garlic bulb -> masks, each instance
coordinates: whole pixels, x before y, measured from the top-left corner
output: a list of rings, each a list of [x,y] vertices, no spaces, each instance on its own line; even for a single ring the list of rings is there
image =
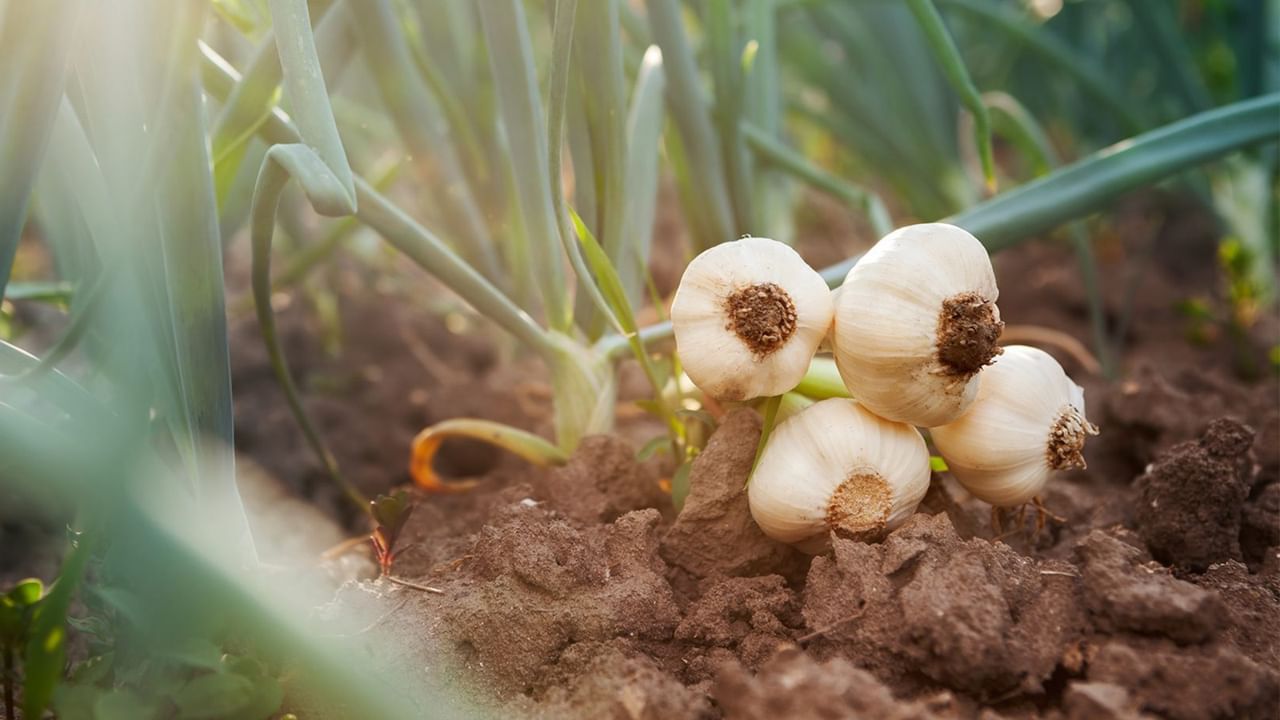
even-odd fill
[[[995,303],[998,294],[993,271],[986,249],[969,232],[951,225],[936,223],[902,227],[883,238],[850,270],[836,300],[832,344],[839,372],[852,396],[881,417],[929,428],[955,420],[969,405],[977,392],[979,371],[1001,351],[997,343],[1003,325]]]
[[[982,373],[982,381],[972,407],[952,423],[931,429],[932,439],[958,481],[975,496],[998,507],[1016,507],[1039,496],[1053,471],[1086,466],[1082,454],[1086,437],[1099,431],[1086,419],[1083,390],[1068,377],[1053,356],[1033,347],[1006,346],[1002,355]]]
[[[816,403],[778,425],[770,436],[747,488],[751,514],[764,533],[777,540],[799,545],[802,550],[818,552],[826,545],[830,532],[866,541],[878,539],[910,517],[927,491],[931,475],[929,453],[921,435],[914,427],[877,417],[852,399],[834,398]]]
[[[676,344],[685,371],[696,385],[711,396],[723,400],[742,400],[785,393],[799,383],[830,325],[833,309],[827,284],[792,248],[771,239],[749,237],[717,245],[698,255],[685,270],[670,309]]]

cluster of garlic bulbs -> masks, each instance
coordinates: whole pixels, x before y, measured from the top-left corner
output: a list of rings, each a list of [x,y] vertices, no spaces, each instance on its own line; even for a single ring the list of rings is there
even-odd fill
[[[752,515],[765,534],[812,552],[824,547],[831,532],[864,540],[877,540],[912,514],[928,489],[931,474],[928,449],[917,427],[927,428],[957,480],[977,497],[1000,507],[1013,507],[1038,497],[1053,470],[1083,466],[1082,449],[1086,435],[1097,432],[1084,415],[1083,394],[1051,356],[1035,348],[997,345],[1001,330],[994,273],[986,249],[970,233],[949,224],[909,225],[886,236],[853,267],[838,293],[830,293],[821,277],[788,246],[764,238],[747,238],[717,246],[699,255],[686,270],[673,302],[672,317],[678,353],[691,380],[710,396],[726,401],[784,394],[800,383],[824,338],[829,338],[838,372],[852,399],[834,398],[808,406],[781,422],[771,435],[747,488]]]

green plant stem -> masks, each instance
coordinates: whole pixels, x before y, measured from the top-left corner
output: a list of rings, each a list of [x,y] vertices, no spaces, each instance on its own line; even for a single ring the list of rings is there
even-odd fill
[[[813,164],[801,154],[792,150],[760,129],[744,123],[743,133],[748,143],[760,159],[801,179],[818,189],[828,193],[861,211],[865,216],[877,236],[887,235],[893,228],[892,220],[881,198],[873,192],[842,179]]]
[[[1280,139],[1280,127],[1275,120],[1280,112],[1280,92],[1217,108],[1162,127],[1108,147],[1058,171],[957,214],[948,220],[975,233],[991,251],[1007,247],[1026,237],[1042,233],[1066,221],[1092,213],[1122,193],[1166,178],[1215,158],[1255,144]]]
[[[342,185],[319,157],[304,145],[276,145],[269,150],[257,183],[251,215],[251,233],[253,262],[252,285],[257,317],[267,348],[270,362],[285,393],[287,401],[309,444],[328,474],[361,512],[368,512],[368,498],[342,474],[334,457],[327,447],[303,406],[278,337],[271,302],[270,264],[271,244],[279,199],[290,177],[298,179],[312,204],[324,214],[342,214],[350,208],[344,201]]]
[[[399,208],[365,180],[357,177],[355,183],[357,194],[357,218],[382,235],[387,242],[437,278],[480,312],[550,362],[559,350],[534,320],[481,275],[463,261],[445,243]],[[232,67],[211,48],[201,42],[205,88],[215,98],[225,100],[239,78]],[[278,108],[261,127],[259,133],[265,141],[275,144],[300,143],[298,131]]]
[[[984,93],[984,101],[994,110],[993,117],[1004,134],[1031,159],[1039,175],[1045,174],[1060,165],[1060,158],[1040,125],[1027,109],[1013,97],[1001,92]],[[1114,378],[1116,370],[1108,330],[1097,264],[1092,245],[1082,221],[1069,223],[1068,229],[1079,265],[1088,300],[1092,343],[1105,377]]]
[[[478,5],[493,71],[499,111],[506,136],[511,169],[514,173],[516,197],[534,253],[533,263],[549,326],[561,333],[571,327],[573,310],[563,272],[558,224],[552,202],[548,178],[547,136],[529,35],[523,5],[519,0],[487,0]]]
[[[668,105],[677,126],[688,163],[688,175],[694,194],[689,208],[696,229],[700,231],[695,246],[701,249],[730,239],[734,233],[732,211],[717,139],[700,85],[700,74],[684,28],[678,0],[645,0],[654,41],[661,47],[666,72]]]
[[[1008,5],[992,3],[981,0],[940,0],[948,9],[953,8],[967,14],[981,23],[982,27],[1001,32],[1021,42],[1029,50],[1051,65],[1054,72],[1072,79],[1082,92],[1106,108],[1121,124],[1129,134],[1140,132],[1146,125],[1142,117],[1132,109],[1134,105],[1113,86],[1104,68],[1098,66],[1092,59],[1064,43],[1053,34],[1045,32],[1028,20],[1024,13]]]
[[[362,52],[376,80],[381,97],[401,138],[410,152],[421,183],[428,188],[448,188],[448,198],[441,205],[449,225],[463,236],[458,249],[476,267],[497,284],[501,282],[502,275],[489,233],[443,123],[443,119],[432,101],[431,93],[415,71],[411,54],[389,0],[376,0],[348,13],[362,41]]]
[[[1280,111],[1280,92],[1207,111],[1113,145],[1028,184],[1002,194],[944,220],[970,230],[993,253],[1069,221],[1093,213],[1113,201],[1120,194],[1169,177],[1213,159],[1262,142],[1280,140],[1280,129],[1274,121]],[[855,256],[820,271],[830,286],[838,286],[861,256]],[[639,332],[646,345],[671,338],[670,322],[660,322]],[[604,337],[596,347],[611,358],[627,347],[624,338]]]
[[[928,44],[945,76],[962,103],[974,116],[974,132],[985,180],[989,191],[995,191],[996,180],[989,113],[942,18],[931,0],[907,0],[907,4],[926,37]]]
[[[548,182],[562,246],[578,281],[577,287],[585,291],[595,310],[610,320],[615,331],[622,332],[607,303],[584,261],[581,249],[574,235],[563,191],[562,173],[564,128],[575,20],[578,0],[556,0],[553,34],[553,46],[548,105]]]
[[[64,88],[69,55],[75,35],[69,31],[80,8],[80,0],[48,0],[44,2],[9,2],[0,9],[0,68],[4,69],[0,76],[0,297],[9,280],[26,216],[27,201],[34,186]]]
[[[8,643],[4,643],[3,652],[3,674],[4,696],[7,720],[16,720],[16,709],[14,687],[14,682],[17,672],[14,648]]]

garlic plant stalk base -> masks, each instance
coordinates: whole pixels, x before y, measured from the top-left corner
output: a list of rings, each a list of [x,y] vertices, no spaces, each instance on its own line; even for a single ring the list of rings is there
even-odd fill
[[[983,371],[981,384],[972,407],[953,423],[931,429],[932,439],[958,481],[975,496],[998,507],[1015,507],[1039,497],[1053,471],[1086,467],[1082,452],[1087,438],[1099,431],[1086,419],[1083,390],[1068,377],[1053,356],[1033,347],[1008,345],[991,366]]]
[[[749,506],[754,519],[765,534],[779,541],[791,543],[808,552],[819,552],[826,546],[831,532],[861,541],[877,541],[912,515],[928,488],[931,475],[928,450],[919,432],[914,427],[882,419],[850,399],[834,398],[819,402],[788,418],[773,430],[748,486]]]
[[[829,290],[819,274],[807,265],[793,249],[776,241],[763,238],[745,238],[712,247],[696,257],[686,268],[674,298],[671,313],[677,351],[686,373],[700,389],[719,400],[741,400],[782,394],[799,384],[831,323],[833,309]]]
[[[902,227],[880,240],[849,272],[835,302],[832,346],[839,372],[850,393],[872,411],[888,419],[925,427],[941,425],[954,420],[972,403],[977,391],[979,371],[1001,352],[997,342],[1003,327],[996,303],[998,293],[989,256],[980,242],[965,230],[948,224],[936,223]]]

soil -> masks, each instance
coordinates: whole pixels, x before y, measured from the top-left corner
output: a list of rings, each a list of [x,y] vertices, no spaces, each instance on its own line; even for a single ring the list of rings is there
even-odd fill
[[[482,445],[448,442],[437,465],[444,475],[481,479],[471,493],[417,497],[394,569],[396,576],[443,591],[428,595],[373,579],[374,564],[359,554],[334,575],[348,578],[325,613],[369,632],[370,644],[423,668],[423,683],[506,717],[555,718],[1211,718],[1280,716],[1280,417],[1276,376],[1240,380],[1243,354],[1256,366],[1280,327],[1274,315],[1263,316],[1248,345],[1190,343],[1175,304],[1192,293],[1221,298],[1210,224],[1177,197],[1152,194],[1129,200],[1097,236],[1109,321],[1127,329],[1119,381],[1088,373],[1077,357],[1046,346],[1086,390],[1089,419],[1102,429],[1084,448],[1088,467],[1059,473],[1043,500],[1056,519],[1039,532],[1031,519],[994,538],[988,506],[970,497],[945,473],[938,474],[918,513],[878,544],[833,535],[827,552],[813,557],[764,537],[750,518],[744,491],[762,421],[750,408],[727,411],[691,470],[689,495],[678,514],[664,488],[673,468],[664,458],[639,462],[635,451],[662,427],[623,403],[616,435],[587,438],[565,467],[543,471]],[[440,294],[427,282],[388,295],[360,276],[338,285],[344,341],[340,355],[325,354],[300,295],[277,312],[290,362],[322,431],[348,475],[368,493],[406,484],[409,442],[421,427],[452,416],[496,419],[549,436],[549,392],[540,367],[517,359],[465,314],[406,299]],[[295,498],[306,498],[356,533],[362,529],[324,477],[288,415],[250,316],[232,320],[238,447]],[[1049,239],[1002,253],[995,259],[1003,320],[1089,338],[1087,303],[1070,249]],[[632,369],[623,367],[622,397],[640,397]],[[816,256],[848,252],[825,236]]]
[[[661,428],[621,407],[619,435],[587,439],[564,468],[538,472],[483,446],[453,446],[439,464],[446,474],[483,478],[469,495],[420,497],[395,573],[444,591],[400,607],[371,580],[348,582],[334,603],[343,613],[362,613],[448,681],[434,680],[495,712],[515,717],[650,718],[1140,718],[1276,717],[1280,712],[1280,430],[1276,378],[1240,380],[1240,347],[1191,344],[1175,304],[1191,294],[1221,294],[1212,258],[1212,227],[1170,197],[1151,195],[1127,201],[1118,227],[1099,236],[1108,319],[1127,328],[1120,381],[1089,374],[1076,357],[1047,346],[1086,389],[1089,419],[1103,429],[1084,449],[1089,468],[1059,473],[1044,501],[1062,519],[1037,532],[1031,521],[995,539],[987,506],[966,495],[945,473],[938,475],[918,514],[878,544],[833,535],[829,552],[813,557],[764,537],[749,517],[744,489],[762,422],[752,409],[729,411],[692,467],[689,496],[678,514],[659,482],[672,470],[661,461],[637,462],[636,448]],[[350,376],[352,384],[330,399],[308,392],[339,458],[367,491],[404,483],[408,441],[424,424],[453,416],[483,416],[547,432],[546,390],[512,402],[514,384],[540,385],[541,369],[504,361],[479,337],[453,335],[432,315],[387,310],[381,298],[344,297],[344,315],[358,336],[336,360],[307,351],[305,326],[289,338],[301,377]],[[1089,338],[1087,304],[1070,250],[1051,241],[1019,247],[996,257],[1002,320]],[[252,455],[305,495],[330,492],[286,417],[253,339],[243,337],[236,365],[239,428]],[[444,382],[405,349],[404,327],[412,327],[453,377]],[[1267,315],[1244,352],[1262,356],[1280,321]],[[1155,253],[1156,243],[1179,247],[1179,252]]]

